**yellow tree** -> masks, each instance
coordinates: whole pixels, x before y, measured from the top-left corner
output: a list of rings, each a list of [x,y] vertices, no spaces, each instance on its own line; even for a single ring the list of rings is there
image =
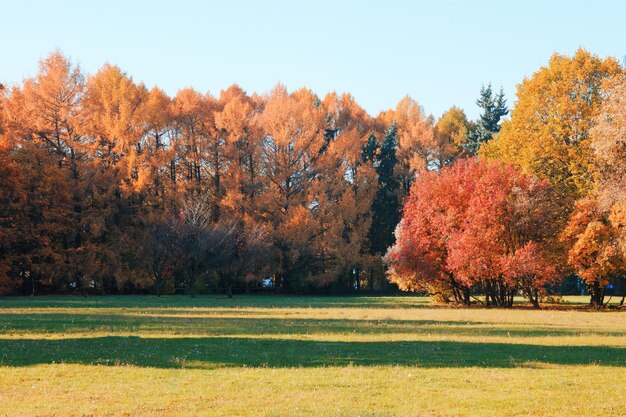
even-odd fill
[[[594,118],[598,115],[603,96],[601,88],[604,80],[624,72],[615,58],[602,59],[580,48],[572,57],[554,53],[548,64],[518,85],[516,105],[511,114],[511,119],[503,123],[501,131],[493,140],[481,147],[480,154],[489,158],[499,159],[515,163],[525,171],[549,179],[558,189],[562,197],[570,201],[586,194],[592,189],[594,172],[593,155],[589,140]]]
[[[83,75],[78,66],[74,66],[61,52],[56,51],[40,62],[39,71],[36,77],[24,80],[22,89],[15,88],[6,104],[7,116],[7,129],[24,140],[32,141],[45,148],[51,153],[57,156],[59,167],[69,167],[72,171],[74,178],[78,177],[78,163],[84,156],[83,140],[78,127],[77,116],[81,111],[85,85]]]
[[[463,110],[457,107],[450,107],[435,124],[435,135],[434,148],[432,152],[432,163],[435,168],[440,168],[454,162],[456,158],[463,155],[463,144],[466,140],[468,129],[468,120]]]
[[[604,91],[605,99],[591,132],[591,141],[596,157],[598,169],[598,180],[597,191],[599,207],[608,212],[608,219],[617,240],[622,261],[626,261],[626,167],[624,161],[626,161],[626,75],[607,81]],[[624,279],[624,270],[619,270],[622,277],[615,282],[617,288],[621,284],[623,292],[621,303],[623,304],[626,297],[626,291]]]
[[[93,76],[88,77],[81,118],[84,135],[88,140],[89,160],[80,184],[84,203],[82,221],[83,243],[81,250],[76,253],[76,264],[82,266],[85,279],[107,287],[124,285],[131,277],[122,260],[135,252],[131,249],[135,243],[132,237],[144,216],[147,185],[151,183],[152,167],[151,155],[144,147],[146,105],[149,94],[143,84],[137,84],[117,67],[106,64]]]
[[[596,119],[596,123],[591,132],[591,141],[598,163],[598,175],[600,201],[604,208],[609,208],[626,204],[626,163],[626,137],[625,133],[626,125],[626,74],[608,83],[604,91],[606,98]]]
[[[15,236],[22,232],[17,229],[18,223],[16,218],[20,215],[24,204],[24,194],[21,185],[24,181],[22,177],[23,172],[14,160],[15,146],[12,146],[4,132],[4,124],[3,103],[5,99],[4,86],[0,84],[0,294],[5,294],[15,290],[18,285],[11,273],[15,257]]]

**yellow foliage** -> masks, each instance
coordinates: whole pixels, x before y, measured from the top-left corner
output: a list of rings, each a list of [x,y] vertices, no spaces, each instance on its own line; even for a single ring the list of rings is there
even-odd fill
[[[481,147],[480,155],[488,158],[499,159],[518,164],[524,171],[549,179],[566,196],[574,199],[587,194],[593,188],[594,174],[594,158],[589,139],[594,119],[599,112],[602,101],[602,87],[604,80],[623,74],[624,70],[614,58],[602,59],[580,48],[572,57],[554,54],[547,66],[541,68],[531,76],[518,85],[516,105],[511,114],[511,119],[503,123],[500,133],[490,142]]]

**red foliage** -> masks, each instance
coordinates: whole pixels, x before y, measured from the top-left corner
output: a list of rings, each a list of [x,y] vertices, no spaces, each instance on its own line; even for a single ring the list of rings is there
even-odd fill
[[[552,204],[550,184],[522,174],[511,165],[468,159],[440,171],[426,173],[415,181],[405,206],[403,219],[396,232],[396,245],[387,253],[387,260],[392,268],[392,279],[403,289],[447,289],[457,301],[469,302],[469,290],[481,288],[487,296],[487,302],[499,305],[510,305],[516,291],[521,291],[535,303],[538,289],[553,281],[557,276],[553,263],[553,239],[557,231],[559,209]]]

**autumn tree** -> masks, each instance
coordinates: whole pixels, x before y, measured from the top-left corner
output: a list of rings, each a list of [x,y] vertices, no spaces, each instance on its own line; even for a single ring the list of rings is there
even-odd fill
[[[601,307],[604,303],[604,297],[607,285],[624,274],[626,255],[626,194],[624,190],[626,186],[626,171],[624,167],[625,147],[624,129],[626,125],[626,78],[623,76],[606,80],[603,92],[605,99],[592,127],[590,140],[597,162],[597,180],[593,194],[578,201],[562,237],[570,244],[569,262],[576,272],[586,283],[591,299],[591,304],[596,307]]]
[[[465,154],[465,149],[463,145],[465,142],[469,127],[469,123],[463,110],[457,107],[452,107],[443,114],[435,124],[435,139],[432,160],[431,164],[434,169],[439,169],[444,166],[452,164],[457,158]]]
[[[455,300],[469,304],[471,291],[479,289],[484,293],[486,305],[511,306],[517,290],[521,290],[533,304],[538,305],[537,291],[558,276],[551,266],[556,254],[554,222],[550,221],[558,212],[552,203],[552,190],[548,183],[525,176],[511,166],[469,159],[438,171],[425,173],[416,180],[404,209],[403,219],[397,231],[396,242],[387,255],[387,261],[392,268],[391,279],[404,289],[424,289],[438,293],[448,292]]]
[[[212,220],[213,216],[212,212],[213,202],[206,197],[191,195],[183,201],[177,213],[173,213],[172,224],[177,251],[179,257],[176,261],[177,272],[181,277],[183,285],[193,297],[204,287],[211,272],[211,263],[214,257],[212,250],[215,246],[222,244],[222,240],[226,238],[223,233],[216,232],[216,227]]]
[[[81,134],[78,116],[81,110],[84,93],[84,77],[79,69],[59,52],[55,52],[41,62],[37,77],[26,79],[21,87],[13,87],[3,105],[5,139],[14,151],[12,157],[26,175],[21,179],[20,184],[24,197],[19,213],[15,213],[14,224],[20,232],[11,243],[12,253],[12,277],[28,286],[23,288],[24,292],[35,293],[40,286],[53,284],[57,290],[62,289],[78,278],[68,257],[81,246],[80,231],[82,201],[80,180],[86,156],[84,138]]]
[[[604,91],[605,99],[599,113],[596,117],[594,126],[591,130],[591,145],[596,156],[598,177],[598,184],[597,188],[601,205],[605,208],[613,210],[616,216],[624,211],[624,205],[626,205],[626,168],[624,162],[626,158],[626,137],[623,132],[626,127],[626,74],[613,80],[607,80]]]
[[[362,107],[358,105],[350,94],[329,93],[321,103],[327,113],[326,136],[326,144],[318,163],[320,167],[320,174],[314,184],[313,192],[316,200],[315,213],[325,227],[320,242],[328,259],[316,282],[328,284],[336,281],[348,288],[358,288],[360,284],[360,272],[371,266],[373,260],[370,255],[367,234],[372,222],[371,208],[377,186],[376,172],[372,163],[362,159],[362,150],[371,137],[372,127],[370,118]]]
[[[615,58],[602,59],[580,48],[572,57],[554,54],[548,64],[523,81],[517,88],[517,103],[511,114],[511,119],[502,125],[502,129],[495,139],[481,147],[481,154],[487,157],[514,163],[525,172],[547,179],[555,186],[565,206],[571,206],[572,201],[587,194],[593,187],[594,165],[590,137],[594,118],[598,115],[603,97],[601,88],[604,81],[624,72]]]
[[[214,220],[219,217],[219,202],[223,194],[223,190],[221,186],[221,171],[224,167],[216,165],[220,160],[224,143],[223,138],[218,133],[215,125],[214,112],[218,107],[217,99],[209,95],[203,95],[192,89],[185,89],[179,91],[172,101],[171,106],[171,112],[173,120],[173,145],[176,149],[176,160],[172,162],[171,173],[173,180],[177,182],[180,192],[200,195],[206,192],[211,200],[212,209],[211,209]]]
[[[262,102],[248,96],[239,86],[232,86],[227,90],[221,93],[220,100],[223,106],[215,114],[215,126],[225,140],[224,159],[224,164],[227,165],[222,179],[224,195],[220,205],[231,215],[248,217],[257,219],[257,201],[263,189],[262,175],[263,176],[261,155],[263,138],[259,122]]]
[[[607,286],[619,273],[624,271],[624,254],[620,247],[620,240],[619,229],[612,224],[609,212],[601,208],[595,196],[589,196],[576,202],[575,209],[572,214],[568,224],[562,235],[563,240],[569,243],[568,262],[573,268],[577,275],[585,281],[590,297],[591,305],[598,308],[603,306]]]
[[[303,89],[290,94],[281,86],[277,86],[267,99],[261,120],[264,136],[261,155],[266,184],[262,204],[264,215],[273,226],[275,242],[279,258],[278,285],[286,289],[296,289],[307,275],[306,270],[307,265],[313,266],[317,254],[312,245],[320,232],[320,228],[311,209],[315,203],[310,192],[312,185],[318,174],[317,163],[324,147],[325,115],[316,96],[311,91]]]
[[[15,150],[8,141],[8,137],[3,134],[2,104],[4,99],[4,91],[0,87],[0,294],[10,293],[20,286],[12,272],[16,254],[15,248],[16,238],[20,232],[18,228],[20,217],[24,215],[25,195],[22,185],[24,172],[14,159]]]

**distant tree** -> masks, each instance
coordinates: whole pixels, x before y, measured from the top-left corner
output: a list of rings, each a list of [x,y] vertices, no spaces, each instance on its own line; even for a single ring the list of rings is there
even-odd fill
[[[15,244],[18,239],[18,234],[22,233],[19,229],[19,219],[25,214],[23,210],[25,205],[25,194],[23,189],[24,173],[19,165],[14,160],[13,150],[2,132],[2,120],[0,117],[0,294],[10,293],[20,286],[11,271],[17,256]],[[3,102],[0,95],[0,108]]]
[[[596,157],[598,176],[598,184],[597,189],[601,205],[605,208],[612,208],[617,209],[626,204],[626,151],[626,136],[624,132],[626,128],[626,74],[611,80],[607,80],[603,93],[605,99],[595,120],[594,125],[591,130],[591,146]]]
[[[238,86],[232,86],[227,90],[221,93],[220,100],[222,106],[215,114],[215,125],[225,142],[222,162],[225,166],[220,179],[224,195],[221,201],[221,206],[228,216],[234,215],[238,217],[245,215],[252,216],[259,220],[257,215],[259,211],[258,202],[263,186],[263,176],[261,155],[263,138],[259,122],[260,104],[248,95]]]
[[[481,108],[482,112],[476,122],[470,126],[467,132],[467,138],[464,147],[466,151],[469,155],[475,155],[482,144],[491,140],[495,134],[500,131],[500,124],[502,117],[506,116],[509,112],[502,88],[498,94],[493,94],[491,83],[486,87],[481,87],[480,96],[475,103]]]
[[[326,115],[320,106],[318,99],[310,90],[302,89],[289,94],[283,86],[277,86],[268,98],[261,119],[261,124],[264,134],[261,157],[263,170],[265,174],[265,189],[260,201],[265,215],[273,227],[273,235],[279,261],[277,284],[286,291],[301,291],[309,273],[307,266],[314,267],[317,252],[314,244],[322,229],[312,210],[315,206],[315,196],[311,194],[313,184],[320,173],[318,168],[321,152],[325,147]]]

